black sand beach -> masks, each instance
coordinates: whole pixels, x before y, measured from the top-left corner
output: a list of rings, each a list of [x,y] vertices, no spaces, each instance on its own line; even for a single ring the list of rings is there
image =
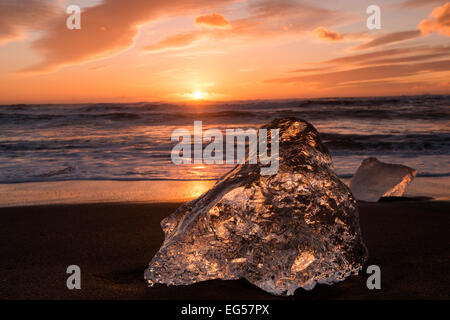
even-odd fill
[[[180,204],[125,204],[58,205],[0,208],[0,299],[293,299],[272,296],[243,280],[233,281],[214,280],[189,286],[173,287],[158,286],[148,289],[143,279],[144,268],[162,244],[163,234],[159,225],[161,219],[175,210]],[[367,290],[365,270],[358,275],[332,286],[320,285],[311,291],[297,290],[294,299],[449,299],[450,263],[449,231],[450,227],[450,202],[428,201],[396,201],[379,203],[359,203],[360,219],[363,238],[369,250],[369,259],[367,265],[375,264],[381,267],[381,290]],[[66,285],[66,267],[73,264],[81,266],[81,290],[67,290]]]

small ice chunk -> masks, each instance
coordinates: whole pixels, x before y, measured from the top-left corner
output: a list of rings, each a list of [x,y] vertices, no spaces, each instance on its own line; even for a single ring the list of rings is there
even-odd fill
[[[358,200],[377,202],[381,197],[396,196],[402,196],[410,182],[413,180],[417,172],[415,169],[403,165],[397,164],[384,163],[373,157],[371,157],[362,161],[360,166],[351,180],[350,184],[350,188],[354,196]]]

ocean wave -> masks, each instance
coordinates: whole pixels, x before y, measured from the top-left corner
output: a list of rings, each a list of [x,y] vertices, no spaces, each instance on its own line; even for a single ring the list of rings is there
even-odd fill
[[[107,176],[79,177],[74,176],[64,177],[57,177],[57,175],[51,175],[47,176],[43,175],[42,177],[26,177],[20,178],[16,180],[4,180],[0,179],[0,184],[32,183],[33,182],[48,182],[71,181],[215,181],[219,179],[222,175],[218,175],[214,177],[189,177],[185,178],[175,177],[160,177],[156,178],[152,177],[124,177]],[[416,176],[416,178],[423,178],[430,177],[428,178],[450,177],[450,172],[442,173],[423,173],[419,172]],[[337,174],[338,177],[342,179],[347,179],[352,177],[354,173],[343,173],[341,174]]]
[[[203,105],[194,107],[183,104],[155,103],[106,103],[71,105],[8,105],[0,106],[0,126],[21,125],[41,123],[58,126],[71,125],[75,122],[81,121],[101,126],[102,122],[113,121],[130,126],[140,122],[144,123],[155,122],[168,125],[179,122],[205,119],[221,123],[245,121],[252,123],[264,121],[277,117],[296,117],[305,119],[309,121],[336,119],[348,119],[378,121],[395,120],[427,120],[446,121],[450,120],[450,96],[419,96],[421,97],[375,98],[353,98],[282,101],[259,101],[224,103],[207,103]]]
[[[447,176],[449,171],[450,139],[450,96],[421,96],[415,97],[353,98],[331,98],[327,99],[218,102],[206,102],[195,105],[176,103],[141,102],[137,103],[110,103],[55,105],[0,105],[0,182],[51,181],[64,179],[151,180],[180,180],[215,179],[224,168],[220,167],[212,173],[206,169],[184,169],[173,165],[170,160],[170,151],[175,143],[170,140],[172,130],[177,127],[192,128],[193,120],[202,120],[205,128],[256,128],[274,118],[290,116],[305,119],[317,127],[324,142],[331,151],[338,175],[347,175],[355,171],[363,157],[374,156],[388,162],[405,163],[418,169],[420,176]]]
[[[405,102],[401,99],[383,98],[369,98],[365,99],[351,98],[329,98],[327,99],[321,99],[309,100],[301,101],[298,105],[298,107],[313,106],[379,106],[380,103],[393,105]]]
[[[393,151],[397,152],[410,151],[433,151],[448,152],[450,155],[450,133],[430,134],[403,134],[395,135],[377,134],[371,135],[351,134],[319,133],[323,141],[329,148],[331,150],[343,150],[356,151],[361,150],[365,151],[369,150],[376,151]]]
[[[60,169],[54,170],[44,173],[38,174],[33,177],[37,178],[48,178],[63,175],[69,174],[74,172],[74,168],[70,166],[67,166],[67,167]]]
[[[220,111],[218,112],[205,112],[187,113],[176,115],[182,118],[196,119],[215,118],[232,118],[245,117],[249,118],[256,117],[258,113],[247,111]]]
[[[313,106],[349,106],[370,107],[384,105],[394,106],[407,104],[420,105],[425,105],[429,104],[438,105],[448,105],[449,100],[449,96],[445,95],[423,95],[421,96],[409,96],[387,97],[371,97],[355,98],[351,97],[345,98],[340,97],[332,98],[324,98],[304,100],[299,102],[298,107]]]

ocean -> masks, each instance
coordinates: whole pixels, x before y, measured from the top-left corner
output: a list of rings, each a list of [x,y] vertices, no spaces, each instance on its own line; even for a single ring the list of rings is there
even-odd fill
[[[450,176],[450,96],[412,96],[360,98],[340,98],[219,102],[177,103],[125,103],[6,105],[0,106],[0,184],[76,180],[216,180],[233,165],[176,165],[171,162],[170,151],[176,143],[171,141],[171,132],[178,128],[185,128],[193,132],[194,121],[203,120],[203,129],[216,128],[225,132],[225,128],[257,128],[277,117],[297,117],[308,121],[316,127],[332,155],[337,174],[344,178],[352,176],[364,158],[375,157],[382,161],[408,165],[418,170],[418,176],[432,177],[439,176]]]

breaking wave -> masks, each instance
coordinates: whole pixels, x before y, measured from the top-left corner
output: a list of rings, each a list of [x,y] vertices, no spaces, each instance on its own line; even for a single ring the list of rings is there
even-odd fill
[[[241,128],[258,127],[276,117],[297,117],[309,121],[319,130],[321,137],[332,153],[337,172],[342,176],[351,175],[364,157],[375,156],[390,162],[403,163],[418,169],[418,175],[427,176],[450,175],[450,96],[427,95],[412,97],[340,98],[297,100],[289,100],[218,102],[207,102],[196,104],[145,102],[135,103],[109,103],[52,105],[48,104],[32,105],[21,104],[0,106],[0,182],[7,183],[30,181],[45,181],[75,179],[149,180],[160,179],[214,179],[230,168],[225,166],[210,166],[205,169],[193,166],[174,166],[170,160],[170,151],[174,144],[170,139],[173,129],[183,127],[191,130],[194,120],[202,120],[204,128]]]

